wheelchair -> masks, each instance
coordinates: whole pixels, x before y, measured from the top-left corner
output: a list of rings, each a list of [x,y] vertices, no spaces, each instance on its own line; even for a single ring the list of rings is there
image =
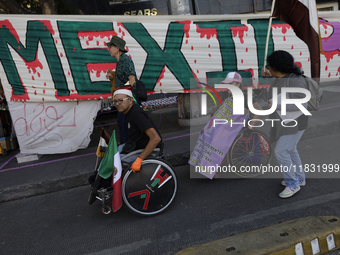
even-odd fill
[[[247,178],[255,177],[261,174],[260,168],[263,166],[269,166],[272,156],[272,149],[269,140],[265,134],[258,130],[251,130],[245,126],[238,134],[230,147],[226,157],[229,165],[237,167],[238,170],[242,168],[248,171],[236,171],[235,174]]]
[[[121,158],[123,171],[121,188],[123,201],[127,208],[132,212],[138,215],[145,216],[157,215],[167,209],[175,198],[178,186],[177,178],[172,166],[163,159],[163,149],[164,145],[162,144],[160,148],[155,148],[153,152],[142,163],[141,171],[135,173],[130,169],[131,163],[124,161],[129,157],[137,154],[138,156],[144,149],[134,151],[126,155]],[[96,198],[102,202],[102,213],[106,215],[111,213],[111,207],[105,203],[112,197],[113,189],[111,186],[112,178],[110,178],[110,184],[107,183],[97,191],[98,195]]]

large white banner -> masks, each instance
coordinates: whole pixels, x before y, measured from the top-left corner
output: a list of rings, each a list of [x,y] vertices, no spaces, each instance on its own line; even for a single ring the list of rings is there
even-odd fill
[[[101,102],[97,100],[91,101],[83,101],[56,103],[27,103],[9,102],[12,120],[20,146],[21,153],[31,153],[44,154],[65,153],[72,152],[87,147],[90,141],[90,135],[92,134],[94,118],[101,106]]]
[[[202,81],[222,80],[229,71],[238,71],[243,76],[250,77],[254,88],[266,88],[270,84],[261,84],[260,71],[264,62],[264,54],[269,14],[245,15],[167,16],[98,16],[0,15],[0,76],[7,100],[10,102],[10,111],[14,121],[21,116],[23,109],[38,109],[42,103],[46,110],[48,106],[55,108],[57,112],[66,112],[64,107],[69,107],[69,113],[73,108],[67,102],[80,102],[85,112],[93,112],[84,116],[83,125],[88,126],[96,115],[92,101],[110,97],[111,84],[105,77],[107,69],[115,69],[116,59],[111,57],[105,44],[114,34],[125,40],[129,55],[135,63],[137,75],[145,84],[149,93],[170,92],[188,93],[195,90],[189,79],[196,78]],[[340,33],[339,12],[319,12],[323,52],[321,56],[321,81],[330,80],[338,80],[340,76],[340,53],[339,49]],[[294,57],[297,65],[304,69],[306,76],[310,75],[310,57],[306,44],[297,38],[292,28],[282,21],[274,20],[271,29],[268,53],[280,49],[289,51]],[[49,138],[42,138],[36,143],[37,135],[32,132],[25,133],[20,129],[17,134],[25,134],[25,139],[19,137],[20,149],[46,153],[61,152]],[[51,124],[49,132],[60,135],[56,125]],[[38,121],[32,121],[32,130],[39,130]],[[71,142],[64,152],[75,150]],[[50,150],[43,150],[46,146]],[[15,125],[16,130],[20,125]]]

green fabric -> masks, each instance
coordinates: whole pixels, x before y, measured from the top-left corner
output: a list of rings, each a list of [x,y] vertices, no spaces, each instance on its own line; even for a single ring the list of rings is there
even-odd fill
[[[105,179],[109,178],[112,174],[114,169],[114,157],[117,152],[118,154],[118,148],[116,140],[115,131],[116,130],[114,130],[109,142],[108,146],[106,150],[103,158],[101,162],[100,166],[98,170],[98,174],[103,178]]]

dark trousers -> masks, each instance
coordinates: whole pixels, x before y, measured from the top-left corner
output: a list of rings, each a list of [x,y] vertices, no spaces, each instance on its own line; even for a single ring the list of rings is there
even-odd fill
[[[117,123],[119,127],[119,131],[120,143],[121,144],[125,143],[128,139],[128,131],[127,122],[125,114],[118,112],[117,119]]]

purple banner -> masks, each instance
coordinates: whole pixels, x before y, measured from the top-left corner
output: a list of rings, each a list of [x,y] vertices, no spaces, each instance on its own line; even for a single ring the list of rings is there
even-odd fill
[[[195,167],[195,171],[211,179],[214,177],[216,167],[220,165],[225,157],[232,143],[241,129],[245,126],[248,119],[248,114],[240,115],[233,115],[233,102],[231,98],[227,98],[206,125],[199,135],[197,143],[194,148],[188,163]],[[245,109],[245,114],[249,111]]]

